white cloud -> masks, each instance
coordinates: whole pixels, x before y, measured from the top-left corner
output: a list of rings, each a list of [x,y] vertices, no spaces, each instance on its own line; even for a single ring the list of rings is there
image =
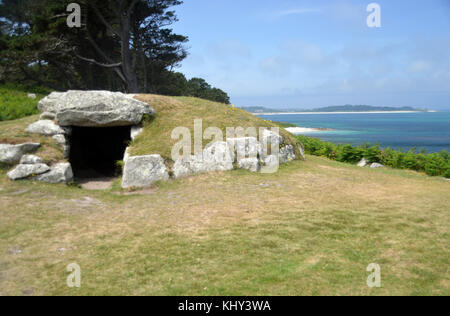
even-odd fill
[[[422,60],[419,60],[415,61],[410,64],[410,70],[415,73],[420,73],[427,72],[431,71],[433,67],[431,62],[426,61]]]
[[[293,9],[284,10],[276,12],[275,15],[278,18],[291,15],[298,15],[310,13],[317,13],[321,12],[321,10],[312,8],[291,8]]]

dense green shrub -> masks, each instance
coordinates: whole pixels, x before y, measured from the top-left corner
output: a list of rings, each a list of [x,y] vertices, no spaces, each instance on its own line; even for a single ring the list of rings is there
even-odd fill
[[[304,146],[307,154],[326,157],[330,159],[336,160],[341,162],[356,163],[364,158],[371,163],[377,162],[390,167],[400,169],[406,169],[424,172],[431,176],[444,176],[450,179],[450,154],[447,150],[439,153],[428,154],[424,151],[418,152],[414,148],[406,152],[389,148],[381,149],[379,145],[372,146],[368,144],[361,146],[356,146],[336,144],[305,136],[298,136],[298,138]]]
[[[10,85],[12,84],[0,85],[0,121],[12,120],[24,117],[38,113],[37,106],[38,101],[45,95],[49,93],[47,89]],[[32,93],[36,94],[37,98],[36,99],[32,99],[28,97],[28,93]]]

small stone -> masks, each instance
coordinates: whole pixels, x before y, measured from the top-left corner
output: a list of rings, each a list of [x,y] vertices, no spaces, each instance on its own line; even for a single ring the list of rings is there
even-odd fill
[[[364,158],[356,165],[359,167],[366,167],[368,164],[367,160]]]
[[[0,144],[0,163],[11,165],[18,164],[23,155],[34,152],[41,146],[39,143],[26,143],[24,144],[16,145],[4,144]]]
[[[34,155],[24,155],[21,159],[20,164],[40,164],[44,163],[42,159],[42,158],[39,157]]]
[[[29,177],[33,175],[39,175],[49,171],[51,169],[45,164],[21,164],[7,174],[10,180],[18,180],[23,179]]]
[[[176,179],[202,173],[233,170],[234,155],[228,143],[226,142],[216,142],[207,146],[201,155],[195,156],[189,156],[189,157],[176,160],[173,169],[174,178]]]
[[[65,132],[60,126],[56,125],[53,121],[49,120],[40,120],[30,125],[26,130],[26,132],[34,134],[39,134],[47,136],[52,136],[58,134],[64,134]]]
[[[60,145],[65,145],[66,143],[66,139],[64,135],[62,134],[59,134],[55,135],[51,138],[54,140]]]
[[[134,188],[132,187],[140,188],[149,186],[157,181],[164,180],[168,180],[169,176],[168,171],[164,163],[164,159],[159,155],[150,155],[146,156],[138,156],[130,157],[126,159],[123,173],[122,188]]]
[[[37,98],[36,94],[32,93],[30,93],[26,96],[28,96],[28,98],[32,99],[36,99]]]
[[[42,182],[54,184],[63,183],[69,183],[74,180],[73,179],[73,172],[70,163],[60,163],[55,165],[49,170],[51,171],[36,177],[36,180]]]

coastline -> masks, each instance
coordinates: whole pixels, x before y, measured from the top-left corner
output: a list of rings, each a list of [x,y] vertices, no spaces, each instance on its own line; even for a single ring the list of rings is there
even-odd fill
[[[397,114],[418,113],[434,113],[437,111],[426,111],[428,112],[420,111],[368,111],[364,112],[278,112],[256,113],[251,113],[254,115],[270,116],[271,115],[320,115],[329,114],[327,115],[334,114]]]

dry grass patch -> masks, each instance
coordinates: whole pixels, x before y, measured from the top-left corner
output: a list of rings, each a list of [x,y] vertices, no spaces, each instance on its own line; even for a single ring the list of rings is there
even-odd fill
[[[1,294],[124,295],[296,295],[300,294],[351,295],[449,295],[449,225],[450,183],[441,179],[406,173],[395,170],[369,170],[313,157],[308,157],[307,162],[294,162],[282,167],[279,173],[271,175],[253,174],[240,170],[205,175],[159,184],[148,191],[132,195],[117,194],[113,191],[88,191],[77,188],[39,184],[32,182],[9,182],[2,172],[0,179],[0,288]],[[65,267],[74,261],[82,267],[82,289],[76,290],[67,288]],[[382,266],[382,289],[371,289],[366,286],[366,266],[374,261]]]

